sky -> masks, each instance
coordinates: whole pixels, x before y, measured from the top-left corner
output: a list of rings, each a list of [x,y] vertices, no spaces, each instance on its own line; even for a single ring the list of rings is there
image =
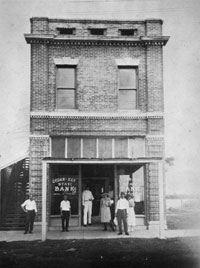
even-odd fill
[[[98,19],[111,19],[134,20],[152,18],[159,18],[164,20],[163,29],[163,35],[171,37],[164,49],[164,80],[165,102],[165,156],[174,158],[174,166],[166,165],[166,188],[168,194],[177,193],[197,193],[200,186],[200,157],[198,153],[200,149],[199,139],[200,135],[200,91],[199,87],[200,81],[200,54],[199,50],[200,44],[200,0],[83,0],[4,0],[0,0],[0,74],[0,167],[14,160],[24,156],[28,153],[29,114],[30,96],[30,48],[24,38],[24,33],[30,33],[30,17],[40,16],[53,18]]]

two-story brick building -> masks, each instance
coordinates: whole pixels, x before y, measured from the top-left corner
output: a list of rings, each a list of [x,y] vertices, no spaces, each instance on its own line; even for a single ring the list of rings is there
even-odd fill
[[[59,205],[63,192],[67,192],[72,203],[72,216],[70,222],[70,226],[81,226],[82,212],[81,195],[84,185],[89,185],[95,198],[93,205],[93,223],[99,222],[99,201],[102,192],[108,191],[109,185],[114,189],[115,203],[121,190],[134,192],[136,204],[137,225],[152,228],[159,225],[159,210],[163,197],[158,194],[164,187],[159,178],[162,174],[162,170],[159,166],[164,156],[164,107],[163,84],[163,47],[170,38],[162,35],[162,20],[154,19],[135,21],[49,19],[51,18],[42,18],[31,18],[31,34],[25,34],[26,42],[31,45],[31,101],[30,124],[30,183],[31,191],[35,196],[39,209],[38,222],[46,222],[46,215],[49,228],[54,228],[60,224]]]

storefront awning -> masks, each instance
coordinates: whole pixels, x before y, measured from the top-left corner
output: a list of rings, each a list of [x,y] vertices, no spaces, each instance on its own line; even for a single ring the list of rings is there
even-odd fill
[[[47,157],[48,158],[43,158],[43,162],[51,164],[52,163],[69,164],[67,163],[73,164],[71,163],[78,164],[144,164],[160,162],[163,159],[160,157],[142,158],[133,158],[129,159],[127,158],[121,159],[116,158],[108,159],[96,159],[98,158],[92,159],[85,158],[71,159],[67,158],[62,159]]]

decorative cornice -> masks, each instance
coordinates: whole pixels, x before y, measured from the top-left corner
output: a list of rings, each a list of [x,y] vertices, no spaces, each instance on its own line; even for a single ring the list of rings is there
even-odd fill
[[[167,36],[144,36],[129,38],[116,37],[112,38],[111,37],[107,38],[95,39],[97,38],[91,37],[92,38],[86,37],[88,38],[80,37],[59,37],[61,36],[57,37],[55,35],[51,34],[25,34],[25,38],[27,43],[30,44],[37,44],[58,45],[64,45],[62,44],[68,45],[75,46],[73,45],[80,46],[99,46],[97,45],[106,46],[113,46],[111,45],[118,46],[164,46],[170,38]]]
[[[58,18],[40,17],[33,17],[29,19],[31,22],[36,21],[44,21],[56,23],[80,23],[85,24],[89,23],[96,24],[117,24],[121,25],[122,24],[132,24],[130,25],[137,24],[144,24],[148,22],[151,22],[163,23],[163,20],[159,18],[151,18],[143,20],[124,20],[108,19],[110,20],[104,19],[90,19],[86,18],[80,19],[76,19],[70,18],[72,19]]]
[[[164,114],[162,113],[138,113],[134,114],[126,113],[118,113],[112,114],[106,113],[108,114],[102,113],[98,113],[100,114],[94,113],[92,114],[76,112],[72,113],[52,112],[31,112],[31,118],[56,118],[72,120],[78,120],[82,119],[89,120],[94,120],[98,119],[103,120],[120,120],[118,119],[128,120],[133,119],[131,120],[142,119],[146,119],[151,118],[156,119],[154,118],[160,119],[164,118]]]

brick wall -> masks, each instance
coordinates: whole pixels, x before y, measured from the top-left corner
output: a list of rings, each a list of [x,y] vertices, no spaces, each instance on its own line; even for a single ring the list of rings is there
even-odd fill
[[[162,47],[158,46],[149,46],[146,51],[147,55],[147,82],[148,80],[147,87],[147,91],[148,97],[147,95],[148,103],[148,110],[149,112],[156,111],[163,111],[164,109],[164,105],[163,100],[164,102],[163,93],[163,88],[162,63]]]
[[[30,138],[30,169],[29,167],[30,180],[29,184],[30,190],[34,195],[35,200],[36,200],[38,211],[37,217],[37,221],[41,221],[42,203],[42,159],[49,156],[50,146],[50,142],[49,138],[43,138],[39,137],[41,138]],[[47,191],[49,195],[49,184]],[[49,213],[49,207],[48,209],[48,215]]]
[[[31,18],[31,33],[36,34],[47,34],[49,31],[49,19],[45,17],[41,18],[43,17],[36,18],[38,17],[33,17],[35,18]]]
[[[42,44],[33,44],[31,47],[31,111],[38,110],[48,110],[48,57],[48,48],[46,45]]]
[[[158,221],[159,219],[159,193],[158,174],[158,164],[153,163],[148,165],[147,166],[147,179],[148,177],[147,184],[147,220],[150,221]]]
[[[54,111],[56,107],[56,67],[54,63],[54,58],[70,57],[79,60],[77,67],[77,82],[76,86],[77,104],[77,109],[81,111],[116,111],[118,107],[118,68],[114,59],[133,58],[139,59],[138,107],[142,111],[163,111],[163,107],[162,46],[137,46],[131,47],[126,45],[122,46],[115,45],[111,46],[77,45],[69,45],[32,44],[31,55],[31,81],[31,93],[31,111],[44,110]],[[137,28],[139,37],[145,34],[152,36],[161,35],[161,29],[162,25],[161,21],[144,21],[133,23],[125,23],[122,25],[118,23],[109,24],[109,22],[99,23],[90,22],[86,23],[79,23],[55,20],[32,18],[32,33],[36,34],[40,33],[47,34],[48,32],[56,34],[56,27],[77,27],[76,38],[84,38],[89,36],[88,27],[103,27],[107,28],[107,34],[104,38],[111,39],[115,37],[119,39],[119,28]],[[101,36],[96,37],[101,39]]]
[[[107,133],[107,135],[114,133],[120,135],[124,135],[124,133],[135,135],[146,135],[146,120],[140,119],[112,119],[87,118],[83,119],[78,117],[76,118],[71,117],[71,118],[62,117],[60,118],[54,117],[56,118],[32,118],[31,123],[31,134],[38,134],[43,135],[47,134],[54,135],[69,135],[67,134],[76,135],[80,132],[84,135],[92,135],[89,133],[96,133],[97,136],[101,133]]]
[[[92,46],[88,47],[80,46],[50,46],[38,44],[32,45],[32,71],[31,109],[32,111],[43,110],[55,111],[56,107],[56,67],[53,60],[55,58],[70,57],[80,59],[77,66],[76,97],[77,109],[81,111],[118,111],[118,67],[114,59],[123,58],[136,58],[140,60],[139,69],[138,94],[138,109],[142,111],[163,111],[164,107],[163,103],[162,52],[162,47],[148,47],[146,50],[142,47],[138,48],[132,47],[108,47],[104,46],[100,47]]]
[[[146,35],[149,36],[161,36],[162,34],[162,22],[163,24],[162,20],[154,20],[148,19],[150,20],[146,20],[145,22],[146,26],[145,24]]]
[[[118,112],[118,67],[115,59],[131,58],[139,60],[138,103],[138,109],[142,112],[161,112],[164,110],[163,93],[163,63],[162,46],[158,44],[154,45],[141,45],[129,46],[128,43],[123,45],[116,44],[90,45],[64,43],[62,44],[57,41],[54,43],[42,43],[40,42],[31,44],[31,111],[46,111],[53,112],[56,108],[56,67],[54,61],[55,58],[69,57],[73,59],[78,59],[77,70],[76,94],[77,96],[77,108],[79,112],[114,112]],[[163,117],[133,118],[128,117],[106,118],[84,117],[50,116],[33,116],[31,119],[31,129],[30,133],[34,135],[93,136],[146,136],[146,157],[162,157],[164,154],[164,139],[156,136],[164,134],[164,122]],[[104,39],[129,39],[121,36],[119,29],[130,29],[134,28],[138,30],[137,38],[141,36],[154,37],[162,35],[162,20],[151,20],[130,22],[104,21],[88,21],[60,20],[44,18],[31,18],[31,33],[38,35],[52,34],[58,37],[58,27],[67,27],[76,28],[76,35],[68,38],[91,39],[88,28],[92,27],[97,28],[107,28]],[[44,157],[49,156],[50,146],[50,142],[49,138],[35,138],[30,138],[30,185],[35,194],[39,209],[38,217],[38,221],[41,221],[42,160]],[[149,164],[147,167],[146,177],[147,185],[147,221],[157,221],[159,217],[158,174],[158,164]],[[103,36],[97,36],[96,39],[101,39]],[[155,136],[152,138],[148,136]]]
[[[146,140],[146,156],[149,157],[164,157],[164,138],[156,137],[151,138],[147,137]]]

